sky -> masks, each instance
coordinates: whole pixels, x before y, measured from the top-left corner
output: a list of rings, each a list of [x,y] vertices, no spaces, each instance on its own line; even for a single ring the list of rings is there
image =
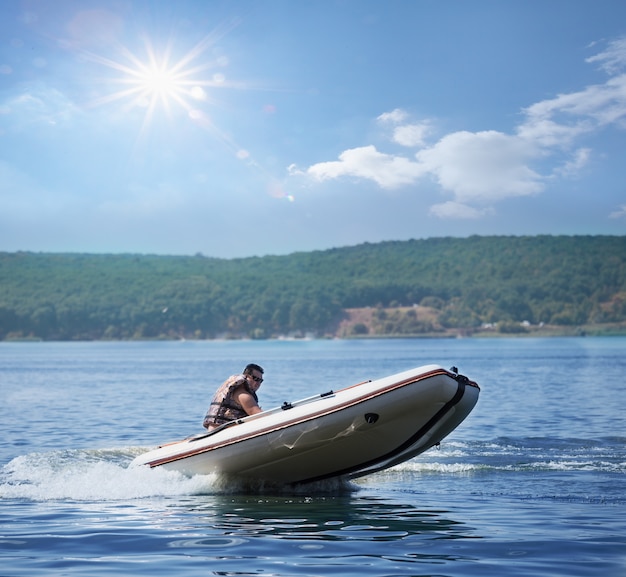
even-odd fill
[[[478,235],[626,235],[626,2],[619,0],[81,0],[0,0],[0,251],[168,254],[232,258],[287,254],[386,241]]]

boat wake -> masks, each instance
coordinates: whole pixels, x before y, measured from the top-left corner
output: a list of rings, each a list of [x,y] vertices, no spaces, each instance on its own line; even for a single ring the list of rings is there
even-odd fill
[[[554,472],[626,473],[626,438],[612,437],[593,440],[538,437],[516,438],[501,437],[493,440],[450,441],[443,444],[441,450],[433,449],[421,456],[419,460],[412,460],[395,468],[424,473],[463,473],[497,471],[525,473]]]
[[[511,491],[516,475],[533,476],[537,488],[541,479],[545,479],[547,485],[540,492],[549,497],[561,478],[565,486],[570,486],[570,473],[587,473],[590,481],[626,474],[626,437],[613,437],[594,440],[541,438],[515,438],[501,437],[493,440],[451,440],[442,444],[441,449],[431,449],[419,457],[357,481],[336,478],[296,487],[273,484],[261,481],[233,479],[214,474],[186,476],[176,471],[142,466],[129,466],[133,459],[149,449],[142,447],[64,450],[27,454],[17,457],[0,468],[0,499],[22,499],[36,501],[119,501],[163,497],[252,494],[297,495],[335,495],[356,492],[372,484],[394,485],[400,481],[405,488],[418,488],[443,483],[448,491],[457,486],[459,477],[480,476],[484,490],[500,491],[499,483],[509,486],[503,491]],[[604,500],[623,502],[623,497],[604,495]],[[569,494],[570,489],[562,488],[562,494]]]
[[[449,500],[455,493],[467,497],[465,491],[468,486],[472,486],[472,497],[482,499],[505,497],[536,502],[561,502],[606,505],[626,505],[623,481],[626,470],[626,439],[622,437],[608,437],[591,440],[586,439],[537,437],[517,438],[500,437],[492,440],[453,440],[443,444],[441,450],[431,449],[419,457],[377,474],[377,482],[393,490],[429,495],[442,494]]]
[[[26,454],[15,458],[0,469],[0,499],[22,499],[36,501],[118,501],[160,497],[173,497],[178,496],[280,492],[317,494],[358,491],[358,486],[342,479],[323,481],[303,488],[272,485],[258,481],[239,481],[212,474],[188,477],[178,472],[139,466],[128,466],[133,458],[147,450],[143,447],[129,447],[118,449],[79,449]]]

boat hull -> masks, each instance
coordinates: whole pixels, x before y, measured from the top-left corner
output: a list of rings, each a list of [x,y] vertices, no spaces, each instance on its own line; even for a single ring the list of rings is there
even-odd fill
[[[136,458],[134,464],[175,470],[188,475],[215,473],[284,484],[303,484],[334,477],[356,478],[394,465],[412,458],[438,443],[456,428],[474,408],[479,396],[479,386],[465,377],[435,365],[430,365],[303,400],[247,418],[214,433],[201,435],[163,446]]]

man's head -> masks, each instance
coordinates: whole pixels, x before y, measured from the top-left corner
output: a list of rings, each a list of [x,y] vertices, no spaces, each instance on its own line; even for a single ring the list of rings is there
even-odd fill
[[[260,386],[263,381],[263,377],[264,371],[262,367],[256,364],[251,363],[246,366],[243,372],[247,380],[251,387],[256,391]]]

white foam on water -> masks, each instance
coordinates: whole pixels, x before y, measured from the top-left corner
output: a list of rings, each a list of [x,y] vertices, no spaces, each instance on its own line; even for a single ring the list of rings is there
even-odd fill
[[[186,477],[176,472],[144,467],[129,467],[130,458],[136,451],[131,449],[111,450],[91,450],[58,451],[47,453],[33,453],[17,457],[4,466],[0,473],[0,498],[28,499],[38,501],[62,500],[99,501],[136,499],[158,496],[189,495],[210,491],[215,482],[211,476]]]
[[[421,473],[467,473],[486,469],[485,465],[479,465],[467,463],[449,463],[431,462],[409,461],[404,463],[394,466],[392,470],[397,471],[407,471]]]
[[[300,487],[289,487],[257,481],[236,480],[215,474],[188,477],[178,472],[164,469],[130,465],[133,458],[148,449],[142,448],[125,448],[121,449],[73,450],[33,453],[17,457],[0,469],[0,499],[24,499],[36,501],[56,501],[61,500],[84,501],[112,501],[158,497],[194,495],[277,492],[304,493],[335,493],[358,490],[357,485],[342,479],[334,479]]]

